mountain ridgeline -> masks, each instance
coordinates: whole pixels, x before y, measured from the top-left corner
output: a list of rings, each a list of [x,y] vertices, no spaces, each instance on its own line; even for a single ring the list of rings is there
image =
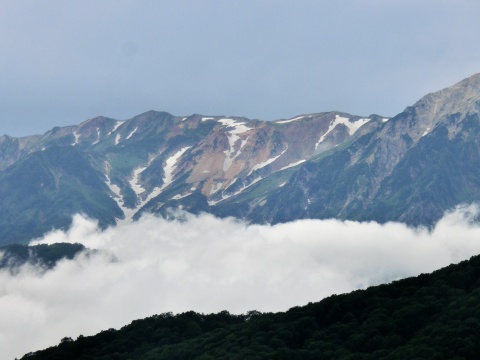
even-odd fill
[[[277,223],[306,218],[331,218],[356,220],[401,221],[411,225],[433,225],[445,212],[462,203],[472,203],[480,200],[480,84],[480,73],[441,91],[427,95],[392,119],[374,115],[363,117],[337,112],[310,114],[274,121],[260,121],[237,117],[192,115],[181,117],[162,112],[150,111],[125,121],[101,117],[88,120],[77,126],[57,127],[44,134],[18,138],[0,136],[0,207],[0,243],[24,243],[53,229],[66,229],[75,213],[81,213],[98,220],[103,227],[138,218],[144,211],[169,217],[170,209],[180,209],[194,213],[207,212],[223,217],[232,216],[254,223]]]

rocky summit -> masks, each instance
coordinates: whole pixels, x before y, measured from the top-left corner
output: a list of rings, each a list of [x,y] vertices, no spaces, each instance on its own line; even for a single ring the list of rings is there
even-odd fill
[[[102,117],[90,119],[77,126],[57,127],[43,134],[19,138],[0,136],[0,205],[4,211],[0,215],[0,243],[26,242],[52,229],[69,227],[73,214],[81,213],[98,220],[101,226],[134,220],[145,212],[169,216],[171,209],[181,209],[194,213],[205,211],[220,216],[233,216],[255,223],[277,223],[303,218],[333,218],[359,220],[400,221],[413,225],[432,225],[448,210],[460,204],[476,202],[480,199],[479,153],[480,117],[480,75],[476,74],[451,87],[426,96],[393,118],[372,115],[365,117],[336,112],[309,114],[273,121],[263,121],[231,116],[175,116],[165,112],[150,111],[125,121]]]

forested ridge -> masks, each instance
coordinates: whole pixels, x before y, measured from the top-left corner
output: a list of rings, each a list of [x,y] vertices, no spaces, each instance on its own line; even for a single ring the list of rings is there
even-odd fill
[[[159,359],[343,359],[355,360],[384,359],[480,359],[480,256],[475,256],[470,259],[434,272],[342,295],[335,295],[318,302],[277,313],[261,313],[253,311],[243,315],[233,315],[225,311],[208,315],[189,312],[176,315],[167,313],[136,321],[118,330],[110,329],[93,336],[80,336],[75,340],[65,337],[58,346],[25,355],[22,360],[59,359],[148,360]]]
[[[73,244],[67,243],[56,243],[51,245],[46,244],[32,245],[13,244],[0,246],[0,270],[8,270],[14,273],[19,271],[22,266],[29,264],[37,267],[38,270],[42,269],[46,270],[51,269],[61,260],[66,259],[71,260],[78,254],[84,250],[87,254],[92,253],[93,251],[85,248],[82,244],[77,243]]]

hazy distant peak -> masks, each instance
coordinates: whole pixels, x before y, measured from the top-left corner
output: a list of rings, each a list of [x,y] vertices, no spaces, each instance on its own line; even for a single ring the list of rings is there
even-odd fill
[[[412,106],[407,108],[406,111],[410,110],[414,111],[417,123],[416,127],[419,132],[416,135],[410,134],[414,140],[423,136],[434,128],[438,123],[444,123],[451,115],[456,115],[455,123],[459,123],[464,119],[466,115],[480,111],[480,72],[467,78],[449,87],[443,89],[439,91],[428,94],[423,97]],[[451,123],[452,127],[455,124]]]

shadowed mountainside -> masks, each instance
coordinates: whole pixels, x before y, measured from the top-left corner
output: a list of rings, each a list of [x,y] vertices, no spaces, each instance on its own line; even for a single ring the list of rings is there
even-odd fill
[[[261,313],[253,311],[243,315],[232,315],[225,311],[220,313],[207,315],[190,312],[176,315],[162,314],[135,321],[119,330],[110,329],[93,336],[80,336],[75,340],[64,338],[58,346],[25,355],[22,360],[63,359],[118,359],[183,359],[360,359],[364,360],[383,359],[387,360],[402,359],[479,359],[480,352],[480,256],[434,272],[342,295],[334,295],[319,302],[293,308],[283,313]]]

